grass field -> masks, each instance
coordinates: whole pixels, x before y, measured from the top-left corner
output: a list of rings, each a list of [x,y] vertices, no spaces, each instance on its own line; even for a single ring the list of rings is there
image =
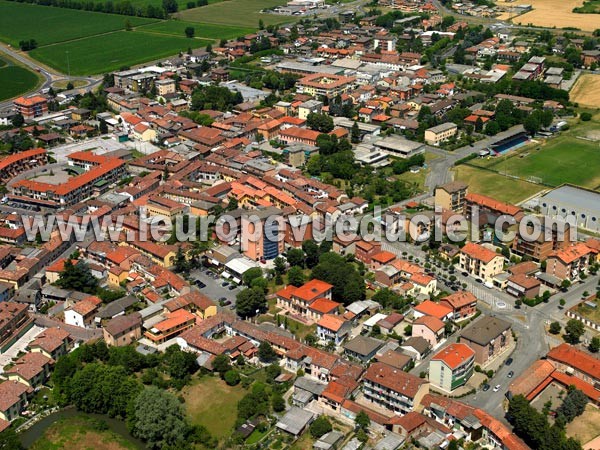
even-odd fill
[[[567,436],[577,438],[583,445],[600,435],[600,409],[594,407],[588,404],[583,414],[567,425],[566,430]]]
[[[137,449],[136,445],[117,434],[109,430],[101,431],[94,429],[93,420],[83,415],[60,420],[50,426],[40,438],[29,448],[32,450],[56,450],[60,449],[79,450],[86,450],[92,448],[96,450],[120,450]]]
[[[463,181],[469,185],[469,191],[490,196],[502,201],[514,203],[522,201],[540,191],[544,188],[543,186],[512,179],[490,172],[467,166],[462,165],[455,168],[455,180]]]
[[[570,97],[571,101],[576,102],[580,105],[595,108],[600,107],[600,75],[594,74],[581,74],[570,91]],[[600,15],[599,17],[599,23],[600,21]]]
[[[573,27],[588,31],[592,31],[598,28],[600,21],[599,16],[592,14],[580,14],[572,12],[573,8],[580,7],[583,5],[583,0],[532,0],[526,3],[533,7],[533,11],[524,14],[513,18],[513,23],[525,25],[532,24],[537,26],[562,28],[567,27]],[[509,3],[505,1],[499,1],[495,3],[499,6],[504,6],[509,8],[514,7],[515,3]],[[504,20],[513,15],[508,14],[504,16],[499,19]]]
[[[151,23],[157,20],[141,18],[90,12],[4,1],[0,1],[0,39],[17,48],[20,40],[35,39],[39,46],[81,38],[118,30],[124,30],[127,19],[134,26]]]
[[[220,439],[231,435],[232,431],[237,415],[237,405],[246,392],[240,385],[232,387],[228,385],[217,377],[213,377],[205,376],[198,380],[194,380],[192,384],[183,389],[182,394],[185,399],[185,407],[191,422],[205,426],[211,434]]]
[[[245,27],[258,27],[259,20],[263,20],[265,25],[271,25],[295,21],[293,17],[271,14],[265,14],[258,12],[263,9],[275,7],[286,3],[286,0],[229,0],[213,4],[199,8],[182,11],[176,16],[183,20],[193,22],[203,22]]]
[[[587,1],[584,1],[584,5],[580,7],[575,9],[574,12],[582,14],[600,14],[600,0],[591,0]]]
[[[184,31],[186,27],[193,27],[195,30],[195,37],[218,40],[223,39],[233,39],[254,32],[257,28],[219,25],[207,23],[200,23],[172,20],[167,21],[163,21],[145,26],[139,30],[141,31],[150,32],[177,36],[181,37],[185,35]]]
[[[539,178],[543,183],[553,186],[570,183],[593,189],[600,189],[600,143],[576,138],[586,134],[586,130],[597,129],[600,124],[597,120],[573,126],[571,130],[563,132],[560,136],[530,144],[505,156],[487,159],[474,159],[470,164],[495,170],[500,173],[518,177],[523,180],[527,180],[531,177]],[[509,178],[509,183],[516,181]]]
[[[121,31],[113,33],[96,36],[55,45],[38,48],[30,52],[32,57],[66,74],[70,65],[70,75],[84,75],[99,74],[117,70],[126,66],[130,66],[184,52],[190,47],[196,48],[205,46],[211,41],[146,33],[139,31]]]
[[[29,70],[24,67],[15,65],[11,62],[0,58],[0,101],[16,97],[29,91],[35,88],[40,81],[40,77],[35,73]]]

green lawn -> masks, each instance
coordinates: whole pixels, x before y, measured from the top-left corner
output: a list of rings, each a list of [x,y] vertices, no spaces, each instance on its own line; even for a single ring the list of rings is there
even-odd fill
[[[37,74],[21,66],[12,65],[8,66],[5,60],[0,60],[3,64],[0,68],[0,101],[16,97],[29,91],[34,89],[38,84],[40,79]]]
[[[0,0],[0,39],[16,47],[21,40],[35,39],[39,46],[81,38],[123,29],[127,20],[134,26],[151,23],[157,20],[76,10],[27,4]]]
[[[212,4],[202,7],[183,11],[177,14],[180,19],[192,22],[203,22],[245,27],[258,27],[259,20],[263,21],[265,25],[272,25],[289,22],[294,22],[295,18],[288,16],[260,13],[261,9],[270,8],[285,4],[287,0],[228,0],[218,3]]]
[[[513,203],[522,201],[545,188],[543,186],[513,179],[491,172],[464,165],[461,165],[455,168],[455,180],[463,181],[469,185],[469,191],[490,196],[502,201]]]
[[[237,405],[246,392],[240,385],[236,386],[229,386],[218,377],[205,376],[199,379],[195,379],[190,386],[186,386],[181,393],[185,399],[184,405],[191,422],[205,426],[211,434],[220,439],[231,436],[237,415]]]
[[[138,447],[133,443],[128,441],[123,437],[109,430],[104,430],[100,431],[93,425],[97,422],[84,414],[59,420],[50,426],[38,440],[29,448],[32,450],[56,450],[60,449],[79,450],[86,450],[92,448],[96,450],[122,450],[135,449]]]
[[[600,14],[600,0],[586,0],[588,1],[584,1],[583,5],[581,7],[577,7],[573,9],[573,12],[577,13],[588,14]]]
[[[232,26],[219,25],[207,23],[198,23],[174,20],[170,20],[144,26],[141,30],[148,32],[152,32],[177,36],[185,36],[184,30],[188,27],[193,27],[195,30],[195,37],[210,39],[232,39],[249,34],[255,31],[255,28]]]
[[[88,75],[105,73],[152,60],[166,57],[187,51],[190,46],[194,48],[205,47],[210,41],[162,35],[137,31],[119,31],[117,32],[35,49],[30,53],[32,57],[66,74],[70,65],[70,75]]]

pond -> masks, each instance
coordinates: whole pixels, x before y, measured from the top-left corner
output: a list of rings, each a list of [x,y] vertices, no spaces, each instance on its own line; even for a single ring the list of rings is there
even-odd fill
[[[113,418],[100,414],[88,414],[78,411],[74,408],[66,408],[51,414],[38,421],[28,429],[18,434],[22,444],[25,448],[29,448],[41,437],[42,437],[48,428],[59,420],[73,418],[84,415],[105,422],[110,430],[115,433],[124,438],[140,450],[147,450],[146,445],[140,440],[132,437],[129,433],[126,425],[124,421]]]

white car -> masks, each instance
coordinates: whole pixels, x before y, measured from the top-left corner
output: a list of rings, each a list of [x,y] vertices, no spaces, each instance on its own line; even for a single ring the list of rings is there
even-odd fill
[[[500,390],[501,386],[500,384],[499,384],[495,386],[493,390],[493,392],[498,392]]]

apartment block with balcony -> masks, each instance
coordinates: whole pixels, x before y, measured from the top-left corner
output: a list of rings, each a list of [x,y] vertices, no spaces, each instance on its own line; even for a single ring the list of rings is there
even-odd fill
[[[509,349],[514,341],[511,328],[510,323],[496,317],[484,316],[461,332],[458,342],[468,345],[475,353],[475,362],[480,365],[485,365]]]
[[[466,271],[473,276],[478,277],[487,282],[493,282],[493,277],[503,271],[503,267],[504,259],[502,255],[498,254],[491,250],[476,243],[468,242],[461,250],[459,264],[460,269]]]
[[[429,379],[431,384],[447,392],[451,392],[461,386],[465,385],[474,372],[475,351],[471,349],[468,345],[458,343],[449,345],[432,357],[429,366]]]
[[[458,213],[462,213],[464,211],[465,201],[468,189],[468,185],[461,182],[455,181],[436,187],[435,190],[435,205],[443,209]]]

